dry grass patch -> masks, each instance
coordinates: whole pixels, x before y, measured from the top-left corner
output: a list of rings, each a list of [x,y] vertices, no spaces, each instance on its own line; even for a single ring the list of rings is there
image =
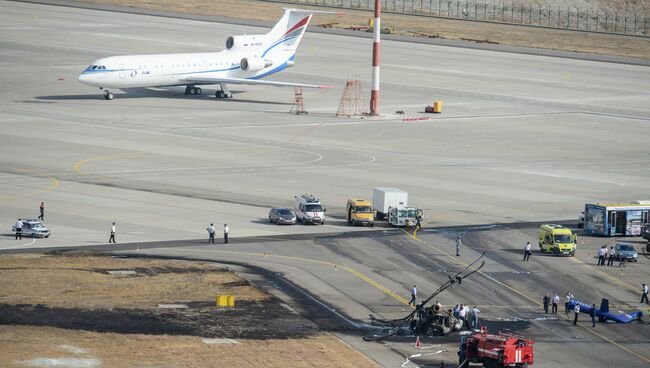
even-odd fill
[[[449,39],[459,39],[464,38],[482,40],[488,40],[502,44],[527,47],[571,51],[650,59],[650,38],[566,31],[560,30],[465,21],[458,20],[388,14],[383,14],[381,26],[394,28],[398,34],[410,35],[415,34],[437,35]],[[187,0],[183,1],[169,0],[85,0],[79,2],[105,4],[205,15],[214,15],[246,19],[274,21],[281,15],[283,7],[290,7],[291,4],[249,0]],[[320,14],[313,20],[314,24],[338,23],[333,27],[346,28],[352,26],[366,25],[372,13],[368,11],[346,10],[343,16]],[[298,8],[311,8],[302,4],[296,4]]]
[[[214,301],[217,294],[233,294],[237,300],[254,302],[268,300],[267,295],[232,273],[209,264],[140,259],[121,259],[97,256],[86,256],[2,255],[0,259],[0,304],[42,304],[53,307],[94,309],[95,308],[155,308],[159,304],[198,301]],[[136,271],[137,275],[111,274],[107,271],[130,270]]]
[[[128,335],[67,330],[47,327],[13,326],[3,326],[0,330],[0,367],[24,367],[25,362],[41,358],[69,358],[89,361],[93,360],[101,362],[101,367],[190,367],[194,368],[215,367],[371,367],[377,366],[361,354],[331,335],[321,334],[310,338],[278,340],[238,340],[239,344],[204,344],[201,338],[188,336],[172,336]]]

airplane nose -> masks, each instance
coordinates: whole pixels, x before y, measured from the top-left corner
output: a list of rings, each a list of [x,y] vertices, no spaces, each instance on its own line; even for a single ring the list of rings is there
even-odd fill
[[[78,81],[82,83],[86,84],[88,80],[88,75],[83,73],[81,73],[78,77]]]

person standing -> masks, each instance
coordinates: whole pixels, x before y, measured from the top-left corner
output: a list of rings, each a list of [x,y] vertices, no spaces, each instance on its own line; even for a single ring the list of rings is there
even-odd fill
[[[523,261],[528,261],[532,252],[532,247],[530,243],[531,242],[527,242],[525,246],[524,253],[524,257]]]
[[[109,243],[116,243],[115,237],[116,233],[116,223],[114,222],[113,221],[110,232]]]
[[[463,327],[466,327],[467,323],[466,318],[467,314],[467,310],[466,310],[464,305],[461,304],[460,306],[459,313],[459,320],[460,318],[463,322]]]
[[[472,308],[472,329],[475,329],[479,327],[479,317],[480,311],[477,306],[474,306],[473,310]]]
[[[15,226],[15,240],[22,240],[22,231],[23,223],[21,219],[20,218],[16,221]]]
[[[570,291],[567,291],[565,295],[565,314],[568,314],[569,312],[569,304],[573,297],[573,296]]]
[[[596,305],[594,304],[593,303],[591,309],[589,313],[591,318],[592,323],[592,327],[595,327],[596,325]]]
[[[40,214],[38,218],[39,219],[43,221],[44,221],[44,211],[45,209],[44,202],[41,202],[39,209],[40,210]]]
[[[456,256],[460,256],[460,252],[462,245],[461,235],[459,233],[456,240]]]
[[[229,228],[227,224],[224,224],[224,244],[227,244],[228,242],[228,240]]]
[[[210,244],[214,244],[214,237],[216,230],[213,225],[213,223],[211,223],[207,229],[206,229],[209,235],[209,239],[208,243]]]
[[[607,266],[612,266],[614,262],[615,252],[614,246],[610,246],[609,255],[608,253],[609,257],[607,262]]]
[[[550,298],[548,294],[548,292],[543,298],[543,305],[545,313],[546,314],[548,314],[548,310],[550,302]]]
[[[416,303],[417,291],[416,285],[414,285],[411,291],[411,298],[408,304],[411,305],[412,303],[415,307]]]
[[[556,292],[553,297],[552,300],[552,314],[557,314],[558,308],[558,304],[560,299]]]
[[[576,325],[578,320],[580,309],[580,304],[578,303],[576,303],[574,307],[574,319],[573,324]]]
[[[640,303],[643,303],[644,299],[646,303],[650,304],[648,300],[648,290],[649,292],[648,284],[647,286],[644,282],[642,285],[642,295]]]
[[[599,249],[598,254],[598,266],[604,266],[605,264],[605,256],[607,252],[607,250],[606,245],[604,245]]]

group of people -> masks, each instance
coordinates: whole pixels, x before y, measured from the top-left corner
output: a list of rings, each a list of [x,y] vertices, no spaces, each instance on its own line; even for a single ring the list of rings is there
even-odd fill
[[[454,317],[463,321],[463,326],[469,329],[475,329],[479,327],[479,317],[480,311],[478,307],[474,306],[471,310],[467,305],[459,304],[454,307],[452,311]]]
[[[543,298],[543,305],[545,313],[546,314],[548,314],[549,310],[549,305],[550,303],[552,307],[551,310],[551,314],[557,314],[558,306],[560,299],[556,292],[552,298],[551,298],[547,292],[546,294]],[[566,302],[565,305],[565,311],[568,311],[568,302]],[[569,292],[567,292],[568,296]]]
[[[598,266],[605,266],[605,262],[607,262],[607,266],[613,266],[616,255],[615,247],[611,245],[609,250],[607,249],[607,245],[603,245],[598,251]],[[627,257],[620,257],[619,267],[624,266]]]
[[[213,223],[211,223],[206,230],[207,230],[209,236],[208,243],[210,244],[214,244],[214,235],[215,237],[216,230]],[[224,224],[223,231],[224,240],[224,244],[228,244],[228,240],[229,228],[227,224]]]

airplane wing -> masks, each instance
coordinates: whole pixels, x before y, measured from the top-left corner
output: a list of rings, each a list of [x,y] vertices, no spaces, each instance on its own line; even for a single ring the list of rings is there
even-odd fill
[[[190,75],[185,78],[186,82],[198,84],[217,84],[221,83],[234,84],[263,85],[283,87],[294,87],[317,88],[323,89],[330,88],[334,88],[331,86],[326,86],[307,84],[273,81],[257,79],[236,78],[222,77],[218,77],[194,76]]]

